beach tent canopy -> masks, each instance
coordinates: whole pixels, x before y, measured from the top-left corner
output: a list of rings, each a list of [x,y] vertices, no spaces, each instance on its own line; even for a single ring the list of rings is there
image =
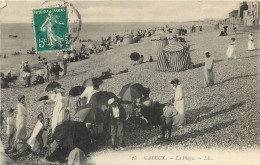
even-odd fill
[[[174,41],[174,42],[166,46],[163,50],[158,59],[157,64],[156,70],[159,71],[165,72],[180,71],[186,70],[192,68],[192,64],[189,51],[189,46],[183,43]]]
[[[176,42],[176,41],[172,43],[169,45],[168,45],[163,49],[164,51],[173,52],[181,51],[181,50],[189,48],[189,46],[183,43],[179,42]]]

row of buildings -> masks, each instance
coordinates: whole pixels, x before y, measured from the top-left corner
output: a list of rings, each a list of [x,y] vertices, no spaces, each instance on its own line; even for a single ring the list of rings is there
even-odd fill
[[[249,1],[241,2],[238,10],[234,10],[229,13],[229,18],[227,18],[221,23],[227,24],[240,25],[251,26],[256,25],[260,25],[260,1],[258,0],[254,0],[256,1]]]

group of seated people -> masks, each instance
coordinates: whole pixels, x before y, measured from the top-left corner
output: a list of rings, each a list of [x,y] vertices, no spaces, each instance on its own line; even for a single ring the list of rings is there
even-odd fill
[[[7,75],[5,77],[4,73],[1,72],[1,88],[9,88],[9,83],[11,82],[15,82],[13,81],[17,80],[17,76],[16,75],[12,76],[11,73],[11,71],[8,71]]]
[[[63,51],[63,59],[67,61],[65,62],[75,62],[80,61],[86,59],[90,58],[89,57],[89,54],[91,53],[87,52],[87,51],[83,45],[85,44],[83,44],[80,51],[76,51],[74,48],[71,52],[71,50],[66,51],[68,52]]]
[[[227,28],[223,28],[219,36],[227,36],[228,35],[227,32]]]

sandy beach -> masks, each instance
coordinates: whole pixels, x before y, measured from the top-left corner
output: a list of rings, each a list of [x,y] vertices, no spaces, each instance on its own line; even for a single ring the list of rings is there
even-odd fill
[[[78,62],[69,63],[67,75],[58,80],[66,90],[66,96],[71,87],[79,85],[88,78],[101,76],[101,72],[105,71],[109,68],[115,73],[128,68],[129,72],[122,74],[113,76],[113,78],[105,80],[103,84],[100,86],[100,90],[111,91],[118,95],[123,85],[132,82],[139,83],[146,87],[150,88],[151,92],[150,97],[155,101],[163,103],[166,99],[170,99],[174,93],[167,82],[175,77],[179,78],[184,87],[185,101],[185,108],[187,111],[187,124],[173,132],[173,137],[171,142],[155,143],[148,143],[153,139],[159,135],[159,127],[154,127],[150,130],[136,130],[132,132],[126,132],[126,140],[127,150],[131,152],[154,149],[180,150],[197,149],[229,149],[233,150],[256,149],[260,147],[259,121],[260,115],[259,111],[260,105],[259,101],[260,77],[260,50],[258,46],[260,43],[260,31],[256,29],[249,29],[240,27],[235,36],[229,29],[229,36],[219,37],[219,30],[210,30],[193,33],[189,33],[184,37],[190,46],[191,59],[195,66],[194,69],[178,72],[159,72],[155,71],[156,65],[156,57],[154,57],[155,62],[149,63],[149,62],[133,66],[129,57],[132,52],[137,52],[145,56],[143,57],[147,62],[151,54],[151,37],[145,38],[138,43],[128,45],[124,45],[95,55],[91,55],[90,59]],[[28,130],[32,130],[36,122],[36,117],[39,112],[43,111],[46,117],[51,117],[53,105],[44,105],[38,102],[33,101],[40,96],[45,95],[44,90],[48,83],[43,84],[26,88],[18,86],[5,89],[1,89],[1,106],[3,111],[9,108],[16,108],[18,94],[24,94],[29,109],[28,122]],[[215,80],[215,85],[207,88],[203,87],[204,81],[203,72],[205,51],[209,51],[215,60],[214,70]],[[229,41],[232,36],[236,38],[236,50],[237,59],[227,60],[225,55]],[[11,155],[10,156],[19,164],[41,163],[37,156],[30,154],[29,156],[17,158]],[[90,156],[95,157],[95,155],[109,151],[110,141],[106,140],[99,144],[95,150]],[[247,51],[248,33],[253,32],[256,47],[256,51]],[[75,101],[79,98],[70,98],[71,107],[75,109]],[[6,136],[1,132],[2,141],[6,142]]]

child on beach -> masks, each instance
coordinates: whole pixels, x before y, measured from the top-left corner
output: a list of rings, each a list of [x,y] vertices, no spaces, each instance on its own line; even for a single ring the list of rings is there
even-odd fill
[[[236,56],[234,52],[235,48],[235,38],[231,38],[231,42],[228,46],[227,52],[226,53],[228,60],[232,58],[233,55],[234,59],[236,59]]]
[[[167,129],[168,131],[168,136],[167,140],[170,140],[171,136],[171,132],[173,121],[173,117],[178,113],[174,107],[174,104],[173,106],[172,101],[168,101],[165,105],[164,109],[163,110],[163,115],[161,117],[161,136],[157,139],[162,140],[166,139],[165,138],[165,133]]]
[[[7,127],[6,132],[8,139],[7,137],[8,141],[8,146],[7,150],[12,148],[14,142],[15,128],[14,110],[15,109],[11,108],[7,111],[6,116],[6,121]]]
[[[50,118],[45,118],[45,121],[43,130],[42,134],[43,144],[43,149],[47,148],[49,147],[48,143],[51,137],[52,131],[51,133]]]
[[[149,62],[153,62],[153,59],[151,55],[149,61]]]
[[[143,55],[140,55],[140,57],[138,61],[139,64],[142,64],[144,62],[144,58]]]
[[[44,117],[43,113],[40,113],[37,117],[38,120],[30,137],[27,142],[31,147],[31,150],[37,154],[40,154],[41,152],[44,148],[48,148],[48,143],[47,145],[49,133],[50,129],[49,122],[46,122],[46,118],[45,120]],[[48,119],[47,121],[49,121]]]

